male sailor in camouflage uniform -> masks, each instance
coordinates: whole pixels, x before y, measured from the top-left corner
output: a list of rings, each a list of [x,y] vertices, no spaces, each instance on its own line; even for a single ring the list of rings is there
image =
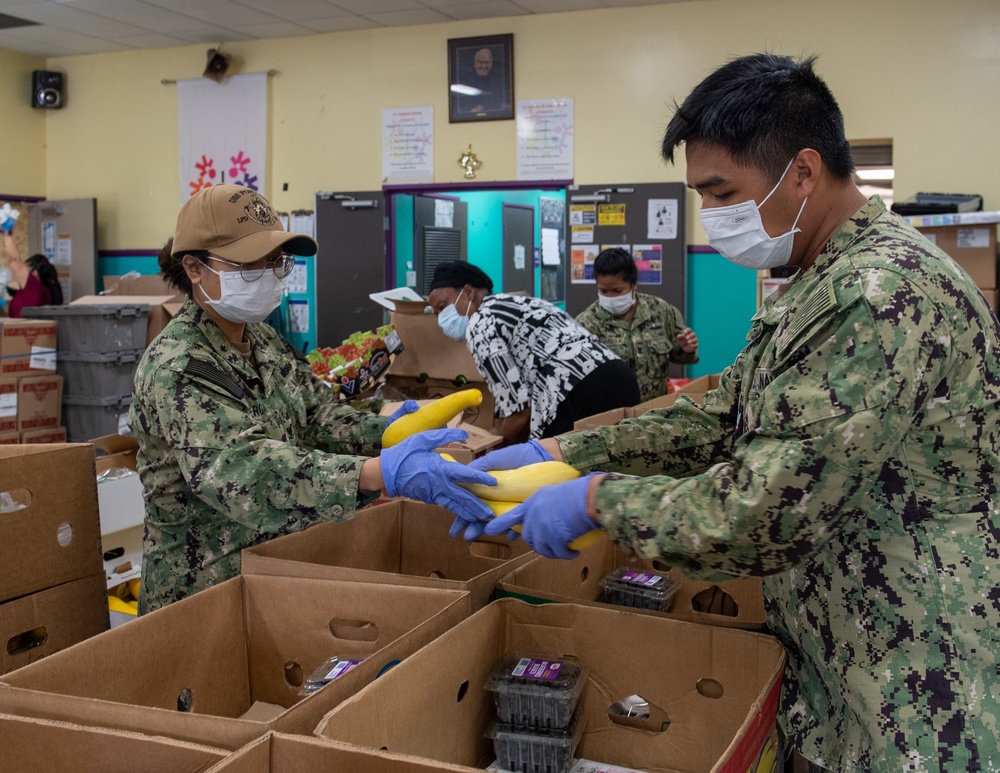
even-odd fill
[[[145,352],[138,366],[128,424],[139,443],[138,464],[146,505],[140,608],[142,614],[240,574],[241,550],[258,542],[326,520],[345,521],[384,488],[390,496],[400,495],[444,505],[455,512],[485,516],[489,509],[454,482],[485,474],[444,460],[431,449],[466,436],[463,430],[438,430],[414,436],[385,450],[380,439],[388,420],[343,405],[275,331],[261,321],[280,303],[286,277],[297,255],[315,255],[318,246],[311,237],[284,232],[270,204],[255,191],[235,185],[218,185],[195,194],[180,210],[175,235],[159,256],[164,278],[189,296],[183,307]],[[410,400],[389,421],[417,406]]]
[[[497,534],[520,522],[525,540],[545,556],[573,557],[567,543],[598,524],[625,550],[664,561],[697,578],[763,576],[769,624],[788,654],[779,722],[790,742],[815,768],[843,771],[1000,771],[1000,522],[997,499],[1000,443],[1000,329],[983,296],[958,265],[873,197],[867,201],[853,183],[851,159],[839,107],[809,60],[756,54],[732,61],[707,77],[678,108],[664,135],[663,156],[670,162],[678,145],[685,144],[688,183],[702,198],[701,214],[709,242],[726,257],[753,270],[789,265],[800,269],[754,316],[744,349],[700,407],[688,399],[615,426],[502,449],[483,459],[481,469],[512,467],[554,456],[591,475],[545,489],[484,529]]]

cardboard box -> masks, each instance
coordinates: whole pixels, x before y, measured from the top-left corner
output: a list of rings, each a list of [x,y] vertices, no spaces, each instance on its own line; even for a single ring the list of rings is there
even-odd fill
[[[84,577],[102,573],[100,546],[100,525],[92,448],[87,444],[66,444],[50,445],[33,444],[0,447],[0,491],[8,494],[16,509],[0,516],[0,602]]]
[[[762,629],[767,625],[761,582],[758,578],[736,579],[723,582],[700,581],[687,578],[678,570],[663,566],[658,562],[636,558],[619,549],[612,540],[605,538],[579,552],[578,557],[570,561],[553,561],[539,556],[516,567],[498,581],[496,591],[497,598],[513,597],[532,603],[573,603],[683,620],[702,624],[749,629]],[[667,574],[679,585],[669,612],[658,612],[622,607],[602,602],[602,580],[615,569],[626,566],[635,569]]]
[[[394,387],[406,397],[416,399],[433,399],[465,388],[476,387],[482,391],[484,399],[477,412],[467,414],[464,420],[489,431],[493,425],[493,399],[464,341],[455,341],[444,335],[437,323],[437,316],[424,310],[429,308],[425,302],[394,300],[395,309],[390,315],[390,320],[402,343],[404,349],[396,355],[386,374],[386,384]]]
[[[48,427],[35,430],[31,430],[20,433],[20,442],[24,444],[48,444],[63,443],[67,442],[67,432],[65,426],[59,426],[55,427]]]
[[[145,773],[199,773],[228,755],[225,751],[204,746],[74,724],[0,714],[0,746],[3,750],[4,770],[38,773],[132,773],[139,768]]]
[[[332,773],[436,773],[441,770],[462,773],[462,768],[399,755],[371,751],[306,736],[295,736],[272,731],[242,748],[204,773],[302,773],[306,771],[328,771]]]
[[[183,304],[183,300],[179,300],[177,294],[153,295],[116,295],[99,295],[83,296],[72,301],[70,305],[92,305],[123,304],[127,305],[144,304],[149,306],[146,341],[147,345],[158,335]]]
[[[920,228],[921,233],[952,257],[970,276],[980,288],[995,288],[997,284],[997,258],[996,223],[986,224],[952,225]]]
[[[467,463],[478,457],[483,455],[503,442],[502,436],[496,435],[474,424],[463,421],[464,415],[471,413],[475,418],[479,412],[479,406],[453,418],[446,426],[453,428],[460,428],[468,433],[468,439],[464,442],[451,443],[434,450],[447,452],[458,462]],[[402,405],[402,401],[384,403],[379,413],[383,416],[389,416]],[[416,400],[422,407],[434,401],[433,400]]]
[[[460,591],[284,577],[238,576],[0,678],[0,711],[160,735],[234,750],[272,728],[295,733],[310,733],[325,712],[466,616],[468,595]],[[330,655],[365,657],[358,666],[306,698],[297,695],[305,678]],[[259,702],[278,705],[277,714],[260,720],[243,717]]]
[[[244,575],[259,574],[338,579],[426,588],[443,588],[469,592],[470,611],[475,611],[492,601],[497,580],[536,555],[520,540],[511,542],[504,538],[487,538],[471,543],[447,534],[455,515],[441,507],[400,498],[359,511],[354,519],[340,523],[324,523],[253,546],[242,552],[242,571]]]
[[[57,427],[61,426],[62,408],[63,377],[55,373],[30,376],[23,376],[18,379],[18,428],[20,432]]]
[[[20,443],[20,434],[15,431],[7,432],[0,433],[0,445],[12,445]]]
[[[53,372],[56,366],[57,324],[54,320],[2,318],[0,322],[0,376],[16,376],[37,372]]]
[[[75,580],[0,604],[0,638],[7,646],[0,648],[0,673],[6,674],[103,632],[108,629],[108,614],[105,583],[102,573]]]
[[[18,380],[15,376],[8,378],[0,378],[0,433],[17,432],[18,397]]]
[[[105,296],[157,296],[170,295],[180,300],[183,294],[167,282],[161,274],[143,275],[133,272],[123,275],[111,275],[102,277],[104,290],[101,294]]]
[[[649,400],[631,407],[614,409],[577,420],[574,424],[574,431],[586,430],[615,424],[627,418],[635,418],[650,410],[672,406],[681,395],[686,395],[697,403],[701,403],[706,393],[718,387],[719,383],[719,374],[712,374],[693,379],[675,392]]]
[[[138,441],[132,436],[117,434],[113,434],[95,438],[90,442],[94,447],[96,458],[95,468],[98,475],[114,468],[125,468],[137,471],[137,459]]]
[[[785,658],[780,642],[763,634],[570,604],[533,606],[507,598],[486,607],[329,712],[317,726],[316,735],[361,747],[414,756],[480,770],[495,758],[492,742],[483,736],[496,716],[493,694],[484,689],[498,664],[509,656],[577,656],[590,674],[580,703],[585,727],[575,756],[644,771],[749,771],[773,732]],[[608,708],[632,694],[641,695],[651,706],[651,722],[646,725],[621,717],[613,721]]]
[[[124,528],[118,531],[102,534],[102,548],[107,589],[111,589],[129,580],[141,577],[143,537],[144,527],[141,521],[139,524]]]

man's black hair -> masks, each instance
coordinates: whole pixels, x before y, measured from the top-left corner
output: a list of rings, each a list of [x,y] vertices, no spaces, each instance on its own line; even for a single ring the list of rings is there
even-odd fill
[[[848,179],[854,170],[849,144],[845,135],[843,116],[830,90],[813,69],[815,56],[798,61],[791,57],[760,53],[735,59],[717,69],[696,86],[676,111],[666,130],[662,145],[662,157],[672,163],[679,144],[703,141],[726,149],[737,164],[764,170],[776,181],[793,157],[804,148],[812,148],[818,152],[830,173],[837,179]]]
[[[594,272],[596,276],[615,276],[621,274],[626,282],[633,285],[637,283],[638,277],[638,269],[632,256],[628,251],[620,247],[615,247],[600,251],[594,262]]]

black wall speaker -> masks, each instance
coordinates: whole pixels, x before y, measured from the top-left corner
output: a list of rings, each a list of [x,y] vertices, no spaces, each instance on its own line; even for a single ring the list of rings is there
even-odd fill
[[[57,109],[63,107],[64,97],[64,87],[63,74],[59,72],[37,70],[32,73],[32,106],[36,108]]]

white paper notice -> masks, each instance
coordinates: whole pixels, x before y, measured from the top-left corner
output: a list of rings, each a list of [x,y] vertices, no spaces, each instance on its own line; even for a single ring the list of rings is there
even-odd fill
[[[29,367],[33,369],[50,370],[56,370],[57,357],[57,353],[55,349],[36,346],[32,346],[29,361]]]
[[[538,180],[569,179],[573,178],[574,128],[574,99],[568,98],[548,100],[518,100],[517,105],[517,180]]]
[[[432,182],[434,173],[434,154],[433,107],[413,107],[409,108],[386,108],[382,110],[382,170],[384,183],[413,182]]]
[[[17,391],[0,395],[0,417],[7,418],[13,417],[17,415]]]
[[[290,299],[288,303],[288,307],[291,331],[297,333],[309,333],[310,328],[309,321],[309,302],[304,299],[298,299],[294,300]]]
[[[71,235],[59,234],[56,241],[56,250],[54,263],[57,265],[65,265],[67,266],[72,264],[72,239]]]
[[[677,238],[677,225],[678,201],[674,199],[649,199],[648,204],[648,229],[647,239],[668,240]]]
[[[445,228],[454,228],[454,201],[446,199],[435,199],[435,226]]]
[[[308,287],[308,283],[307,279],[308,275],[306,260],[301,258],[297,258],[293,268],[286,280],[286,287],[289,293],[300,294],[306,294]]]
[[[314,212],[303,210],[291,213],[290,227],[289,232],[310,235],[314,235],[315,221]]]
[[[542,228],[541,251],[541,259],[542,265],[557,266],[560,264],[559,236],[559,230],[551,228]]]
[[[514,267],[519,270],[523,270],[525,266],[525,249],[524,245],[516,244],[514,247]]]
[[[594,226],[571,226],[571,243],[594,243]]]
[[[989,248],[990,228],[961,228],[957,229],[957,237],[956,246],[960,248]]]

